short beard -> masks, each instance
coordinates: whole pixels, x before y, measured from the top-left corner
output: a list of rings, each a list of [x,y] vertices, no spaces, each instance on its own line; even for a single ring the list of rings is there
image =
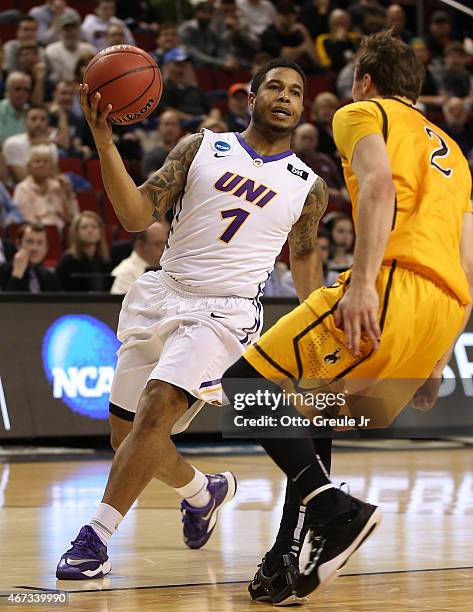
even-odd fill
[[[262,119],[261,115],[255,106],[253,111],[252,118],[254,124],[261,133],[270,137],[273,136],[284,136],[290,134],[294,131],[295,127],[286,127],[274,125]]]

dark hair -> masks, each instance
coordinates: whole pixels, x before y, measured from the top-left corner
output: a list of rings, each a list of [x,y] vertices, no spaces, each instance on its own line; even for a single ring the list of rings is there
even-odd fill
[[[40,223],[34,222],[24,222],[18,229],[17,236],[17,240],[20,244],[22,240],[27,229],[30,228],[32,232],[40,233],[44,233],[46,237],[48,243],[48,234],[45,226]]]
[[[168,22],[164,22],[160,25],[156,35],[159,36],[163,31],[172,29],[176,31],[177,27],[176,23],[169,21]]]
[[[371,75],[373,82],[381,96],[385,97],[392,96],[402,96],[416,102],[420,94],[425,72],[422,64],[417,58],[413,49],[398,38],[394,36],[392,30],[385,30],[363,38],[355,65],[355,79],[359,81],[366,74]]]
[[[33,17],[29,15],[24,15],[18,20],[17,25],[18,26],[23,23],[26,22],[35,22],[35,24],[37,24],[36,19]]]
[[[48,110],[46,106],[37,104],[33,104],[29,106],[26,111],[26,115],[27,115],[31,112],[29,111],[37,110],[41,110],[48,114]]]
[[[290,68],[297,72],[301,77],[303,81],[304,92],[306,88],[306,77],[301,67],[293,60],[286,58],[276,58],[265,64],[256,74],[252,79],[250,91],[255,94],[257,94],[259,88],[264,81],[267,74],[270,70],[277,68]]]

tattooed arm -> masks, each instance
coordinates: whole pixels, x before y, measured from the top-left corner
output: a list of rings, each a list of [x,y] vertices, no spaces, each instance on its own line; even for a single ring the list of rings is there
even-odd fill
[[[289,245],[291,270],[295,287],[300,301],[304,301],[309,295],[313,291],[323,284],[323,277],[321,261],[317,246],[317,233],[319,222],[327,206],[328,200],[328,190],[325,181],[319,176],[308,195],[300,217],[293,227],[288,237]]]
[[[102,176],[106,192],[118,218],[125,230],[133,232],[144,230],[167,212],[184,188],[189,168],[203,138],[203,134],[194,134],[182,140],[169,154],[163,167],[157,172],[143,185],[138,188],[127,172],[123,162],[113,140],[112,127],[108,117],[113,107],[110,103],[99,113],[99,105],[101,96],[98,91],[89,100],[89,86],[83,83],[79,87],[81,106],[92,133],[99,154]]]
[[[139,189],[151,207],[151,213],[155,220],[160,220],[172,206],[185,187],[188,172],[191,164],[199,148],[203,138],[203,133],[197,133],[189,136],[180,141],[169,153],[163,166],[148,179]]]
[[[132,232],[144,230],[157,220],[161,219],[172,206],[184,188],[189,168],[201,143],[203,135],[199,133],[185,138],[177,144],[169,154],[163,166],[156,172],[142,185],[138,188],[127,173],[119,154],[115,147],[109,149],[105,154],[100,155],[101,166],[104,183],[108,196],[118,218],[124,229]]]

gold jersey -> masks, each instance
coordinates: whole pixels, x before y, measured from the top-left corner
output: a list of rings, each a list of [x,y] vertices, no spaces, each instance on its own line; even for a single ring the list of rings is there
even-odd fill
[[[378,134],[385,139],[396,191],[395,210],[392,229],[384,256],[384,263],[388,264],[394,260],[401,266],[418,272],[449,289],[465,305],[471,301],[467,280],[460,259],[460,244],[464,212],[471,212],[471,177],[468,164],[457,144],[444,132],[403,99],[395,98],[378,98],[350,104],[338,110],[333,119],[334,140],[341,155],[344,173],[353,208],[353,217],[356,229],[357,209],[359,189],[358,181],[351,167],[353,153],[358,142],[367,135]]]

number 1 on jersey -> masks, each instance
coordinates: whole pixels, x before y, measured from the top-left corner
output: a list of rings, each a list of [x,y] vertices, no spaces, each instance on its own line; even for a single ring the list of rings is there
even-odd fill
[[[221,211],[221,215],[222,219],[234,218],[233,219],[224,232],[219,236],[219,240],[228,244],[246,220],[250,214],[249,212],[241,208],[232,209]]]

